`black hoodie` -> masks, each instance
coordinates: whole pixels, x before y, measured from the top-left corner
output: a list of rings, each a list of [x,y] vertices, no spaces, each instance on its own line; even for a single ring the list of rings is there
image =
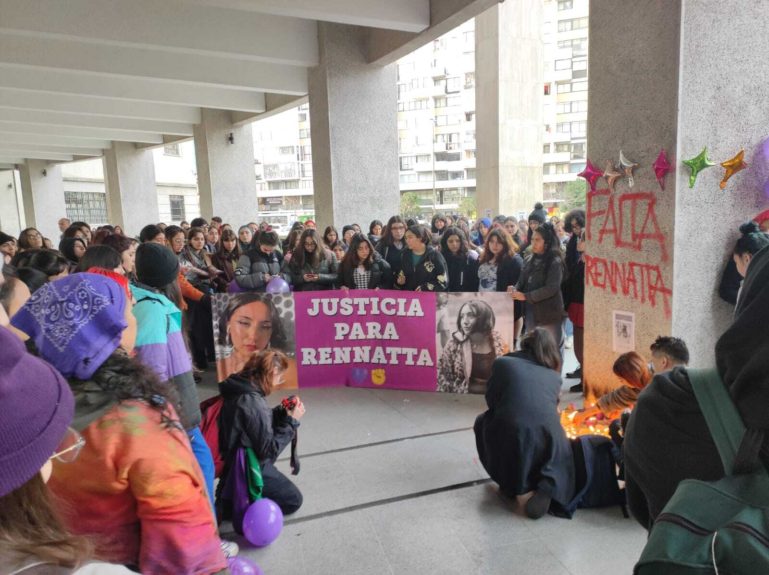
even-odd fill
[[[635,518],[648,529],[672,496],[681,480],[689,478],[711,481],[723,478],[724,470],[717,450],[695,397],[685,368],[677,368],[672,371],[656,375],[651,383],[643,390],[628,423],[624,445],[628,504]],[[735,320],[717,342],[715,352],[718,371],[748,430],[746,436],[754,445],[764,466],[769,467],[769,443],[766,432],[769,427],[769,302],[769,248],[764,248],[752,258],[735,312]]]
[[[289,416],[280,407],[271,410],[262,391],[257,389],[245,378],[236,373],[218,385],[223,399],[223,404],[219,422],[219,444],[222,457],[225,462],[225,468],[228,469],[238,447],[249,447],[253,449],[261,464],[273,463],[286,446],[290,444],[299,425],[297,420]]]

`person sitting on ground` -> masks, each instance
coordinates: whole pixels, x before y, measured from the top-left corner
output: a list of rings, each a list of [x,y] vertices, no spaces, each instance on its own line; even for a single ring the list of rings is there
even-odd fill
[[[613,372],[621,381],[622,385],[599,398],[594,406],[588,407],[576,414],[574,421],[577,425],[581,425],[587,419],[601,413],[609,419],[616,419],[624,410],[633,408],[642,390],[648,385],[652,378],[652,374],[649,369],[646,360],[635,351],[630,351],[619,356],[613,365]]]
[[[72,425],[86,441],[77,461],[63,466],[55,463],[50,485],[59,502],[63,519],[71,532],[91,538],[97,555],[103,559],[133,567],[146,575],[177,573],[211,574],[227,568],[201,471],[195,459],[182,420],[175,407],[173,390],[159,381],[154,372],[132,356],[137,326],[124,288],[106,276],[81,272],[42,286],[11,320],[12,325],[29,336],[39,354],[66,378],[75,396],[75,417]]]
[[[288,364],[287,356],[278,351],[267,349],[252,354],[242,370],[230,376],[219,385],[223,403],[219,421],[220,449],[225,464],[217,493],[217,508],[221,510],[225,518],[232,514],[231,502],[224,499],[224,486],[235,478],[229,476],[236,467],[235,462],[239,448],[251,448],[258,459],[264,484],[261,496],[273,500],[285,514],[295,513],[301,506],[304,498],[298,488],[275,467],[275,462],[280,454],[293,440],[305,409],[301,401],[297,398],[297,404],[290,412],[279,406],[271,410],[266,399],[276,386],[280,386]]]
[[[653,373],[656,374],[667,372],[678,366],[686,366],[689,362],[689,352],[686,343],[680,338],[668,336],[658,336],[650,347],[652,359]]]
[[[536,328],[522,336],[519,351],[497,358],[494,362],[485,397],[488,409],[476,419],[474,429],[479,459],[490,476],[499,485],[501,492],[511,498],[535,491],[524,507],[528,517],[536,519],[546,515],[553,501],[565,506],[572,500],[575,482],[575,473],[571,445],[561,424],[557,407],[562,383],[560,353],[550,332],[541,328]]]
[[[692,388],[687,370],[678,366],[671,371],[656,375],[639,400],[630,418],[625,435],[626,487],[630,512],[642,526],[649,529],[683,479],[715,481],[724,477],[723,465]],[[734,321],[718,340],[715,347],[715,363],[723,384],[727,389],[747,430],[740,451],[748,468],[755,463],[769,469],[769,417],[769,388],[766,384],[766,375],[769,370],[769,246],[755,254],[750,263],[735,311]]]
[[[74,415],[74,398],[67,383],[56,370],[43,361],[27,353],[21,341],[3,326],[8,318],[0,320],[0,416],[0,499],[0,573],[27,575],[129,575],[133,572],[121,566],[92,562],[92,547],[86,538],[74,536],[67,532],[58,514],[46,485],[53,470],[53,461],[66,465],[76,459],[83,444],[81,436],[69,427]]]

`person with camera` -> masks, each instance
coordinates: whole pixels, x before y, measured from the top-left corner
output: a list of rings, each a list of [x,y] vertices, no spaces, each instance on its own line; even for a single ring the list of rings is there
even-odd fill
[[[217,497],[217,507],[227,518],[232,512],[232,502],[223,496],[223,491],[230,480],[230,474],[238,467],[236,463],[239,448],[251,449],[258,460],[263,482],[262,497],[272,499],[286,515],[296,512],[302,504],[304,498],[295,484],[275,467],[275,462],[280,454],[295,438],[299,422],[306,410],[298,397],[292,396],[275,408],[270,408],[266,399],[275,387],[280,386],[288,366],[288,358],[279,351],[267,349],[253,354],[240,372],[233,374],[219,384],[223,402],[219,422],[219,446],[224,465]],[[299,472],[297,464],[293,473]]]

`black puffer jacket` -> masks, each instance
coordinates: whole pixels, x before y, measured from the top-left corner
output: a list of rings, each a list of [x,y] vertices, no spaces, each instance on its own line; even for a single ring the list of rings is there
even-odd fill
[[[299,425],[298,421],[287,415],[278,407],[271,409],[261,391],[253,387],[247,379],[235,374],[219,384],[220,392],[223,398],[223,404],[219,422],[219,446],[227,470],[239,447],[251,447],[261,463],[273,463],[286,446],[290,444]]]
[[[477,292],[479,280],[478,275],[479,260],[477,257],[473,258],[468,254],[458,256],[448,253],[443,255],[447,265],[448,283],[448,291],[453,292]]]
[[[315,291],[332,289],[337,280],[338,262],[334,254],[329,250],[323,249],[317,266],[313,266],[306,259],[303,266],[300,268],[293,255],[288,263],[284,265],[284,274],[289,276],[291,285],[295,287],[295,291]],[[304,274],[317,274],[319,277],[317,281],[309,282],[305,281]]]
[[[267,283],[264,277],[266,273],[273,277],[279,275],[283,262],[283,256],[279,252],[274,251],[269,254],[266,254],[257,247],[252,248],[244,255],[240,259],[235,274],[235,279],[238,286],[243,289],[254,291],[264,291]]]

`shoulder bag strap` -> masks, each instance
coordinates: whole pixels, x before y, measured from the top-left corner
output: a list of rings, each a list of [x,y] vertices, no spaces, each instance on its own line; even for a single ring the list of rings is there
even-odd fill
[[[711,434],[718,450],[726,475],[732,475],[735,460],[739,451],[746,429],[743,422],[716,369],[688,369],[687,371],[695,396],[702,411]]]

